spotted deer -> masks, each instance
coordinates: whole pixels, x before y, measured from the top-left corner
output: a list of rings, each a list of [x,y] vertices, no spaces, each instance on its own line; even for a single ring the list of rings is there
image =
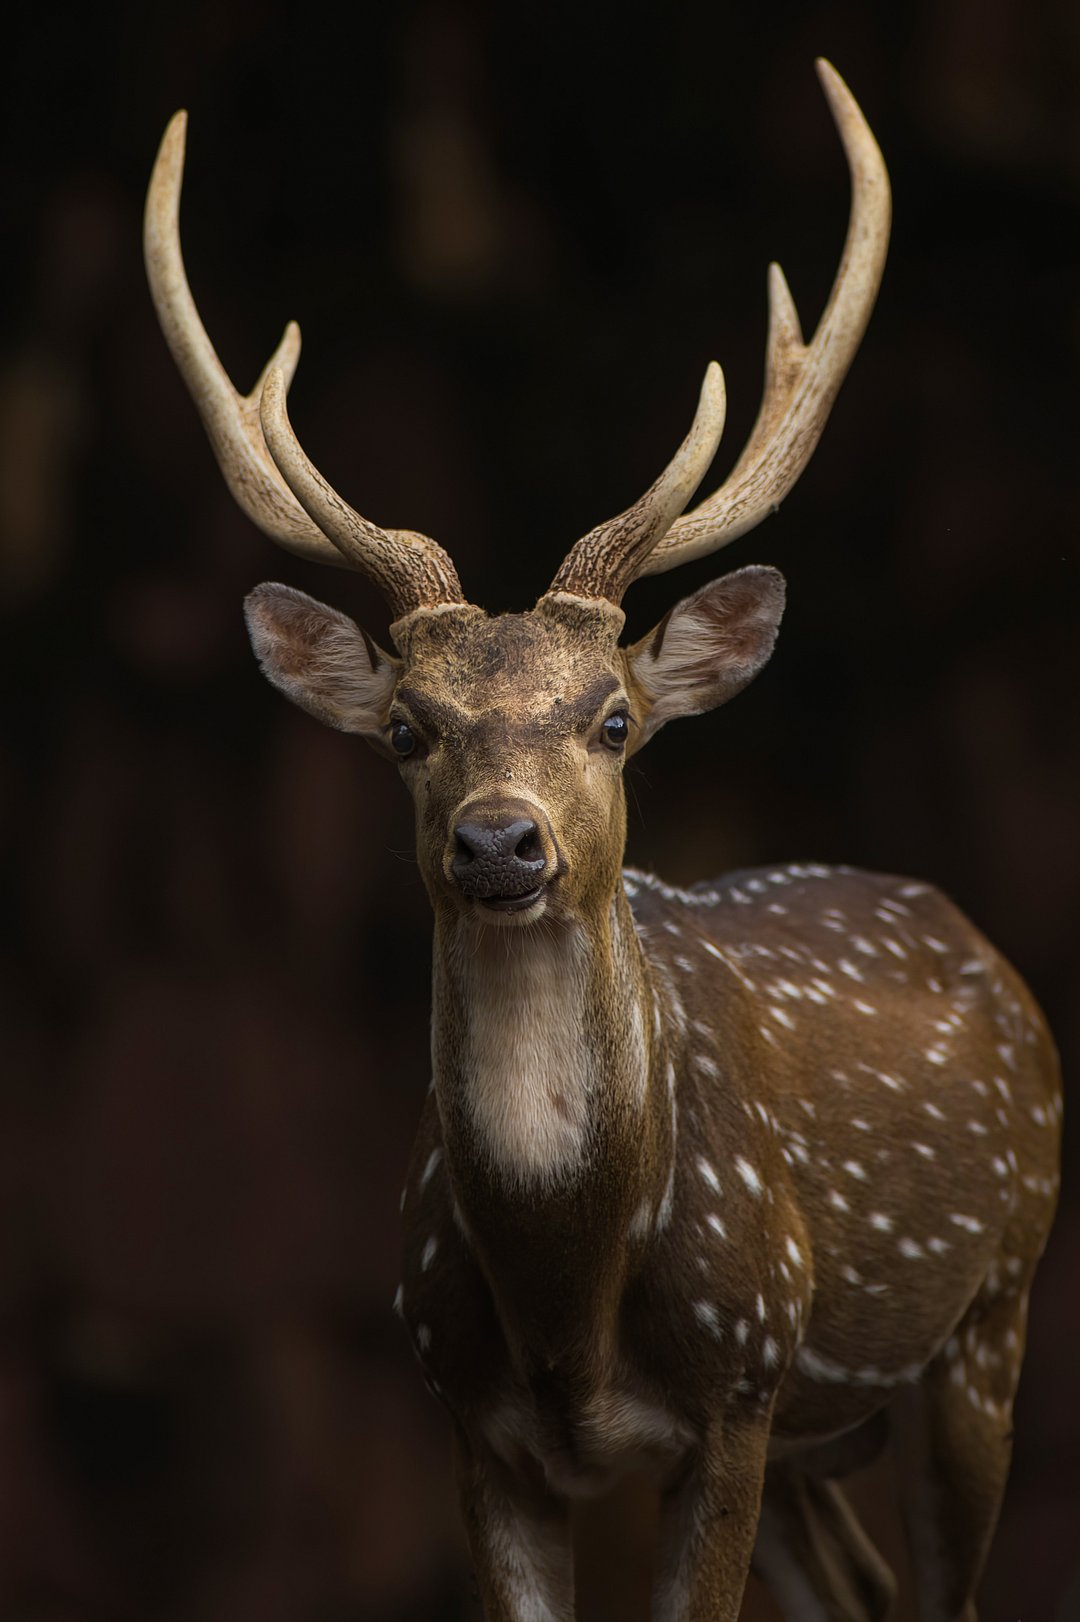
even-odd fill
[[[1028,989],[974,927],[929,884],[808,862],[763,868],[682,889],[622,866],[626,829],[623,765],[666,722],[720,706],[749,683],[771,654],[785,595],[775,569],[742,567],[684,599],[641,641],[620,646],[629,583],[720,548],[773,512],[809,460],[870,315],[885,258],[891,202],[883,158],[847,86],[823,62],[818,69],[852,174],[851,220],[835,285],[809,345],[779,266],[771,266],[765,395],[748,444],[722,488],[686,511],[717,447],[725,415],[722,373],[710,365],[691,430],[668,467],[634,506],[579,539],[532,611],[492,617],[465,599],[449,555],[421,533],[381,528],[346,505],[303,453],[285,413],[301,340],[292,323],[250,395],[235,392],[201,324],[183,271],[178,222],[186,121],[179,113],[168,128],[149,187],[146,256],[159,318],[233,494],[265,535],[301,556],[364,571],[388,598],[392,654],[342,614],[281,583],[257,586],[245,603],[252,644],[269,681],[322,722],[359,735],[398,766],[415,803],[418,859],[434,913],[432,1079],[404,1194],[404,1272],[396,1303],[430,1385],[453,1419],[463,1513],[485,1615],[504,1622],[561,1622],[574,1614],[570,1507],[644,1472],[660,1502],[654,1614],[667,1620],[735,1619],[751,1565],[795,1619],[884,1617],[894,1580],[858,1525],[838,1482],[892,1440],[923,1622],[975,1617],[974,1596],[1005,1484],[1029,1290],[1055,1206],[1061,1097],[1054,1046]]]

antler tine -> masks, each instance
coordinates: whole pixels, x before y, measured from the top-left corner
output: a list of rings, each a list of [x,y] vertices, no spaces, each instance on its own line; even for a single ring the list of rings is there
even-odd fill
[[[241,396],[224,370],[200,318],[187,279],[180,242],[179,211],[183,177],[187,114],[175,113],[164,134],[148,188],[144,220],[144,254],[152,296],[166,341],[197,407],[227,485],[240,506],[263,533],[283,547],[309,560],[365,571],[385,590],[397,617],[418,607],[464,601],[451,560],[432,540],[409,530],[385,530],[360,516],[337,495],[305,457],[288,424],[283,402],[298,363],[301,344],[299,327],[292,321],[249,395]],[[274,422],[280,457],[267,447],[264,422]]]
[[[446,552],[427,536],[408,530],[384,531],[351,508],[329,484],[303,451],[289,422],[286,405],[287,384],[280,367],[271,367],[266,374],[261,400],[261,425],[267,446],[279,472],[301,506],[351,565],[364,571],[384,593],[398,619],[419,608],[465,602],[454,566]]]
[[[167,344],[196,405],[228,487],[243,510],[271,540],[305,557],[347,568],[348,562],[303,511],[277,472],[266,450],[259,421],[259,403],[265,371],[250,394],[241,397],[223,368],[199,316],[186,275],[180,242],[179,213],[188,114],[181,110],[172,117],[162,140],[148,188],[144,219],[144,255],[152,297]],[[266,369],[276,365],[290,383],[300,355],[300,328],[291,321]]]
[[[600,525],[576,542],[553,580],[549,591],[606,599],[618,605],[628,585],[641,571],[641,562],[661,538],[694,493],[712,461],[722,435],[726,412],[726,396],[721,368],[713,361],[707,369],[692,427],[667,468],[638,501],[626,511]]]
[[[830,64],[819,58],[816,67],[843,144],[851,176],[852,193],[849,223],[840,265],[821,320],[810,344],[805,346],[796,309],[781,268],[775,262],[769,268],[769,320],[764,396],[748,443],[725,483],[703,503],[677,520],[636,572],[640,575],[660,573],[725,546],[773,512],[798,479],[813,454],[834,401],[865,330],[881,280],[888,243],[891,214],[890,186],[882,154],[849,88]]]

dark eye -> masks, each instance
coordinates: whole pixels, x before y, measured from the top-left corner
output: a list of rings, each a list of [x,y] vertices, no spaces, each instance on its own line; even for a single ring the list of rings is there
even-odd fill
[[[391,746],[402,757],[406,757],[412,753],[416,745],[416,737],[412,729],[407,723],[398,721],[392,725],[390,735]]]
[[[611,749],[618,750],[624,747],[628,738],[628,718],[625,712],[616,712],[605,720],[601,729],[603,741]]]

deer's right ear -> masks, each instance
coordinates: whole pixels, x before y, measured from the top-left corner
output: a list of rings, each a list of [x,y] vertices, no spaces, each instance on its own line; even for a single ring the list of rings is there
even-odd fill
[[[362,734],[383,753],[389,753],[384,740],[388,708],[401,669],[400,661],[385,653],[347,616],[288,586],[269,582],[254,589],[244,601],[245,618],[254,651],[265,676],[286,696],[317,719],[340,730]]]

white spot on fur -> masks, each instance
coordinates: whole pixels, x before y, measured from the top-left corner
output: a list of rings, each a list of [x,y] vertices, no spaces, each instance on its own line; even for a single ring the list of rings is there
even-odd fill
[[[733,1164],[749,1190],[757,1197],[761,1196],[763,1186],[757,1171],[751,1163],[741,1156],[736,1156]]]
[[[716,1173],[711,1164],[700,1156],[697,1162],[698,1169],[703,1179],[712,1190],[717,1193],[722,1193],[721,1185]]]
[[[419,1187],[422,1191],[430,1180],[442,1157],[442,1150],[439,1146],[431,1151],[419,1180]]]
[[[693,1303],[693,1311],[698,1320],[714,1337],[719,1338],[720,1332],[719,1318],[716,1307],[712,1303],[701,1300]]]
[[[852,1383],[852,1371],[834,1360],[817,1353],[810,1347],[804,1344],[796,1350],[795,1359],[797,1367],[810,1378],[824,1383]]]

